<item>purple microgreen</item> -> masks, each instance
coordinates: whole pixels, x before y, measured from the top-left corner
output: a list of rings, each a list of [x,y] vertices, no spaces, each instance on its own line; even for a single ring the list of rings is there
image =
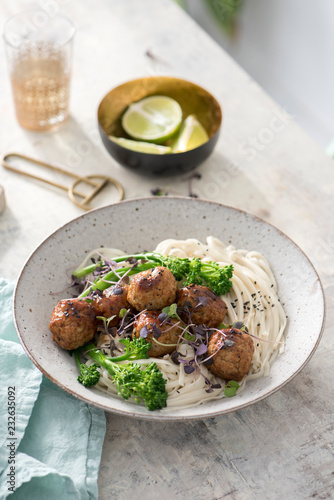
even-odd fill
[[[180,363],[179,359],[178,359],[181,354],[181,353],[175,350],[172,354],[171,357],[172,362],[177,365],[181,364]]]
[[[196,350],[196,356],[200,356],[206,353],[207,351],[207,346],[203,343],[202,342]]]
[[[152,327],[152,331],[153,337],[157,339],[158,338],[161,336],[162,332],[160,328],[155,324],[153,324]]]
[[[195,370],[195,368],[191,365],[188,364],[184,366],[184,371],[186,374],[190,374],[194,372]]]
[[[241,330],[244,326],[243,322],[241,321],[237,321],[233,323],[232,326],[234,328]]]
[[[205,359],[201,362],[206,366],[209,366],[213,364],[214,361],[212,357],[210,357]]]
[[[123,288],[120,287],[116,285],[112,291],[113,295],[122,295],[124,291]]]
[[[165,312],[163,312],[159,314],[158,318],[161,323],[165,321],[168,317],[168,314]]]
[[[187,360],[182,359],[178,359],[180,363],[185,364],[183,365],[188,365],[189,363],[189,361]]]
[[[202,296],[201,296],[197,298],[197,302],[195,308],[197,308],[201,306],[205,307],[206,305],[207,307],[208,301],[208,297]]]
[[[196,338],[200,338],[206,335],[206,331],[203,326],[199,325],[195,325],[193,328],[193,330],[196,336]]]
[[[144,326],[140,331],[140,337],[144,338],[148,338],[147,337],[149,333],[149,332],[146,326]]]

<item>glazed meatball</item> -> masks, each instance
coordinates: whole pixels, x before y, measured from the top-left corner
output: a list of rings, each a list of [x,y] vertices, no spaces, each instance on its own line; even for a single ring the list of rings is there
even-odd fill
[[[190,320],[197,325],[203,324],[210,328],[216,328],[222,323],[226,313],[227,308],[223,300],[218,296],[209,288],[204,286],[192,284],[179,290],[177,296],[177,305],[182,311],[180,314],[182,319],[186,322]]]
[[[128,301],[137,311],[150,310],[160,310],[167,306],[171,305],[175,301],[177,288],[177,282],[170,270],[167,268],[161,266],[136,274],[130,283],[127,297]]]
[[[64,299],[57,304],[52,313],[49,328],[52,334],[53,340],[62,348],[68,350],[73,350],[83,345],[94,337],[96,330],[96,320],[93,306],[84,300],[76,299]]]
[[[234,328],[219,330],[211,336],[208,346],[208,356],[214,354],[213,359],[213,363],[207,367],[213,374],[227,381],[232,380],[239,382],[249,371],[254,351],[254,344],[252,338],[246,333]]]
[[[149,342],[151,343],[151,347],[147,354],[151,357],[160,357],[172,353],[175,349],[175,345],[182,330],[180,323],[177,319],[171,318],[164,319],[165,315],[160,312],[162,311],[148,311],[140,314],[135,324],[133,336],[138,338],[142,336]],[[156,338],[159,344],[155,340]],[[161,344],[166,344],[162,346]]]
[[[95,312],[96,316],[104,316],[105,318],[109,318],[115,315],[115,317],[109,322],[108,326],[112,327],[118,325],[119,321],[119,314],[122,309],[131,309],[130,305],[127,300],[128,285],[121,285],[117,284],[110,287],[104,291],[102,296],[97,296],[92,302]]]

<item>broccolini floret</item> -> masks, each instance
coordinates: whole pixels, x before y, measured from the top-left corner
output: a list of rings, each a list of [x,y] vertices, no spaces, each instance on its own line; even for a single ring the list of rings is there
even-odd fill
[[[108,357],[93,344],[86,344],[85,348],[86,354],[90,356],[96,364],[104,368],[109,372],[116,387],[117,393],[126,400],[132,396],[137,403],[143,402],[148,410],[152,411],[163,408],[166,404],[167,396],[168,395],[165,387],[166,381],[163,377],[161,372],[154,361],[147,365],[133,362],[133,360],[148,358],[147,352],[151,346],[145,339],[142,338],[131,341],[123,338],[122,342],[125,347],[125,352],[121,356],[115,357]],[[118,363],[121,361],[130,361],[127,363]]]
[[[127,338],[119,340],[124,346],[124,352],[122,355],[115,357],[109,357],[108,359],[112,360],[117,362],[126,360],[131,361],[141,359],[145,359],[149,358],[148,352],[151,346],[151,343],[146,342],[145,338],[139,337],[141,338],[135,338],[131,340]]]
[[[189,268],[189,272],[184,285],[194,284],[205,285],[212,289],[218,296],[223,295],[229,291],[232,285],[231,279],[233,275],[233,265],[228,265],[221,268],[217,262],[208,261],[206,262],[201,261],[198,257],[191,260]]]
[[[95,364],[88,366],[80,361],[80,349],[75,350],[75,357],[76,361],[79,371],[79,376],[77,380],[86,387],[91,387],[97,384],[100,378],[100,374],[97,369],[99,365]]]

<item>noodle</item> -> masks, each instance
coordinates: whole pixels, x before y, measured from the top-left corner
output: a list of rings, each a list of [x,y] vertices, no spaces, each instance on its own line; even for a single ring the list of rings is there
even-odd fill
[[[226,246],[222,241],[210,236],[205,245],[196,239],[179,240],[167,239],[159,243],[155,251],[165,255],[174,255],[178,257],[199,258],[204,261],[216,261],[222,266],[233,264],[234,268],[231,291],[222,297],[227,307],[227,313],[224,320],[224,324],[232,324],[236,321],[242,321],[253,337],[254,343],[254,353],[249,373],[240,384],[238,392],[242,391],[248,381],[269,375],[271,365],[276,356],[284,350],[283,336],[286,323],[286,316],[277,294],[277,285],[269,264],[263,255],[258,252],[238,249],[231,245]],[[166,388],[168,393],[167,408],[187,408],[201,404],[206,401],[224,397],[224,383],[216,377],[202,364],[199,372],[198,368],[191,374],[185,373],[182,362],[179,366],[172,361],[170,355],[166,355],[162,358],[153,358],[137,361],[141,363],[156,362],[164,377],[167,381]],[[108,373],[105,369],[101,369],[101,377],[97,387],[104,392],[116,394],[115,388]],[[193,359],[192,348],[186,344],[181,344],[178,350],[184,355],[183,360]],[[97,251],[111,258],[123,253],[117,250],[102,248]],[[221,384],[220,388],[207,392],[208,386],[205,382],[205,377],[215,384]],[[87,257],[86,262],[92,254],[97,254],[96,250]]]

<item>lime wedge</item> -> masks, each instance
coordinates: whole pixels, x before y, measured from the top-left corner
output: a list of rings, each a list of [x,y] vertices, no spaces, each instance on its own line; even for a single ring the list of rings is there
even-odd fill
[[[209,140],[209,136],[204,128],[194,115],[189,115],[185,120],[182,125],[180,131],[178,135],[174,140],[172,146],[172,152],[175,153],[184,152],[198,147],[203,144]]]
[[[163,143],[177,132],[180,126],[182,119],[182,110],[178,102],[171,98],[166,96],[157,95],[145,98],[130,105],[122,117],[122,126],[129,136],[135,139],[142,141],[153,142],[159,144]]]
[[[135,151],[144,153],[153,154],[166,154],[171,152],[171,147],[164,146],[146,142],[130,140],[130,139],[114,137],[113,135],[108,137],[114,142],[125,148]]]

